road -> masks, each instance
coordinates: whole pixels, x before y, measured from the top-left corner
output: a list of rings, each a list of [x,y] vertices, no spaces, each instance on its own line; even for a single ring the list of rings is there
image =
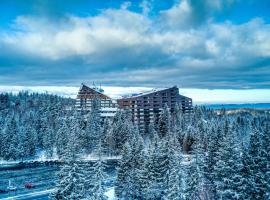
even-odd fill
[[[12,185],[16,187],[18,191],[6,193],[0,193],[0,200],[12,200],[10,199],[19,200],[47,200],[50,193],[55,186],[58,177],[56,175],[60,168],[59,164],[52,165],[39,165],[35,166],[33,165],[25,167],[17,166],[1,166],[0,164],[0,189],[6,189],[11,180]],[[108,166],[106,170],[110,177],[107,184],[109,188],[112,186],[116,175],[117,160],[111,160],[107,162],[107,166]],[[25,189],[25,183],[29,183],[33,183],[34,187],[33,189]]]
[[[49,194],[53,192],[53,189],[49,189],[51,190],[48,190],[36,192],[20,195],[10,197],[6,198],[1,198],[1,200],[48,200]]]

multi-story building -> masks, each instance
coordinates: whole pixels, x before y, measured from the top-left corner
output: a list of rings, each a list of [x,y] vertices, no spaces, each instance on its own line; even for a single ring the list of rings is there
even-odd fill
[[[100,111],[102,117],[113,117],[117,110],[117,105],[116,101],[115,101],[106,95],[105,95],[103,90],[102,89],[95,86],[95,85],[91,88],[82,83],[77,96],[75,105],[76,109],[81,110],[87,111],[91,111],[94,105],[94,101],[99,105],[96,105]]]
[[[179,90],[177,86],[174,87],[162,89],[154,89],[148,92],[138,94],[134,94],[130,96],[126,96],[121,99],[118,99],[117,101],[119,108],[126,109],[130,109],[132,114],[132,119],[134,123],[139,125],[141,131],[142,130],[147,131],[149,123],[153,122],[154,118],[158,119],[160,114],[160,113],[166,104],[170,109],[172,113],[177,103],[180,105],[184,114],[184,116],[188,116],[193,110],[192,103],[192,99],[179,94]]]

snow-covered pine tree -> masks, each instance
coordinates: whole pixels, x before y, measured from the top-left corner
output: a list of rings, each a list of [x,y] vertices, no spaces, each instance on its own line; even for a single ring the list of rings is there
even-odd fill
[[[133,125],[131,120],[131,116],[130,112],[126,111],[118,111],[114,117],[112,124],[111,134],[113,138],[114,144],[115,149],[113,150],[117,153],[120,153],[122,148],[125,143],[129,139],[131,135],[131,131],[133,130]]]
[[[94,164],[92,168],[91,177],[92,175],[91,184],[94,186],[91,188],[90,199],[97,200],[106,200],[107,198],[108,197],[104,195],[105,191],[105,181],[108,176],[105,170],[106,168],[106,164],[102,157],[104,151],[103,151],[101,139],[100,139],[98,143],[97,149],[98,159]]]
[[[186,200],[189,200],[196,199],[199,197],[202,190],[201,186],[203,183],[202,184],[203,179],[202,177],[203,175],[202,169],[204,152],[203,154],[202,149],[200,146],[200,144],[198,144],[192,153],[193,155],[189,165],[187,166],[186,171],[186,184],[184,193],[185,197]]]
[[[14,160],[18,158],[18,151],[17,147],[19,144],[19,131],[17,121],[15,118],[16,116],[13,114],[14,115],[10,116],[9,117],[2,132],[3,136],[3,145],[5,145],[1,148],[3,149],[2,155],[3,153],[3,158],[7,160],[13,159]]]
[[[174,109],[174,111],[172,117],[172,127],[173,127],[181,147],[183,145],[184,135],[184,127],[186,123],[185,122],[184,113],[183,115],[182,105],[178,103],[177,103]]]
[[[151,177],[149,171],[150,173],[150,168],[151,166],[149,161],[150,157],[149,155],[150,155],[149,149],[144,149],[142,155],[144,155],[143,162],[144,163],[140,166],[141,168],[139,175],[140,180],[141,198],[144,199],[150,199],[149,196],[152,196],[148,193],[150,192],[149,189],[151,181]]]
[[[82,199],[86,197],[85,190],[85,173],[84,169],[78,161],[78,146],[77,142],[78,140],[77,133],[73,131],[74,132],[71,132],[69,136],[69,140],[66,151],[64,155],[64,165],[62,166],[60,171],[58,175],[59,179],[59,181],[54,192],[51,196],[50,198],[52,199],[59,200],[64,200],[68,199],[71,200],[75,200]]]
[[[145,179],[143,176],[145,175],[145,169],[143,169],[144,163],[144,153],[143,148],[144,150],[144,145],[143,140],[139,133],[139,131],[137,127],[135,127],[132,133],[131,140],[130,138],[131,150],[132,157],[130,160],[130,167],[131,165],[130,172],[131,176],[133,185],[132,190],[130,194],[133,199],[141,199],[143,198],[142,191],[142,184],[144,183]]]
[[[175,145],[174,141],[169,147],[169,160],[168,185],[166,189],[166,194],[164,195],[166,200],[179,200],[183,199],[183,193],[182,176],[181,161],[182,161],[179,151],[175,150],[172,145]]]
[[[263,128],[261,136],[261,165],[260,169],[262,176],[262,189],[264,194],[264,198],[267,199],[269,198],[270,200],[270,193],[269,195],[270,189],[270,144],[270,125],[266,124]]]
[[[203,166],[203,174],[204,184],[208,184],[205,187],[211,192],[214,197],[216,193],[216,189],[214,183],[214,168],[218,160],[220,143],[220,136],[218,135],[216,130],[217,128],[218,127],[214,126],[209,129],[208,130],[207,135],[209,136],[208,140],[208,144],[206,152],[204,157]]]
[[[149,153],[150,151],[148,164],[149,166],[149,190],[148,195],[150,199],[159,199],[163,197],[168,188],[169,176],[169,170],[170,166],[169,157],[169,142],[168,140],[169,136],[163,137],[165,138],[160,138],[157,136],[155,136],[152,143],[151,142]]]
[[[53,156],[54,146],[54,132],[52,128],[48,126],[47,126],[44,133],[43,140],[43,145],[45,152],[45,154],[47,158],[51,158]]]
[[[100,136],[102,148],[104,155],[111,156],[112,156],[112,153],[108,144],[107,137],[108,139],[111,131],[111,124],[109,119],[105,118],[105,119],[102,125],[101,130],[101,136]]]
[[[60,123],[61,123],[60,127],[56,133],[56,150],[57,154],[61,160],[62,156],[63,157],[67,147],[68,141],[68,136],[70,135],[69,130],[69,128],[66,121],[62,119]]]
[[[121,197],[125,199],[141,199],[143,198],[142,194],[144,181],[145,181],[145,177],[142,177],[146,174],[143,168],[144,164],[144,157],[143,152],[144,154],[143,147],[144,149],[143,141],[142,137],[139,135],[138,128],[135,127],[133,130],[132,135],[130,139],[125,146],[129,147],[129,157],[127,158],[126,155],[121,155],[123,156],[122,160],[127,159],[126,161],[127,162],[122,162],[118,171],[118,185],[122,184],[122,188]],[[123,171],[126,173],[126,176],[121,180],[122,175]],[[118,187],[117,190],[121,189],[121,187]]]
[[[102,131],[101,128],[101,119],[99,111],[100,103],[100,99],[96,98],[97,99],[94,99],[92,103],[93,103],[91,112],[90,112],[87,120],[87,124],[84,138],[82,138],[83,148],[87,149],[86,150],[86,153],[90,153],[96,150],[97,145],[101,136]]]
[[[184,137],[182,143],[183,143],[182,145],[183,151],[187,153],[192,150],[192,146],[194,142],[195,138],[194,137],[195,127],[189,127],[184,133]]]
[[[159,118],[158,125],[158,129],[159,137],[164,137],[168,135],[171,129],[171,118],[170,109],[166,103],[164,107],[165,108],[163,108]]]
[[[242,183],[241,171],[242,167],[240,151],[239,152],[240,146],[235,138],[235,133],[228,128],[225,137],[222,141],[220,145],[219,154],[219,159],[214,168],[214,177],[217,193],[220,199],[243,199],[242,192],[238,190]]]
[[[251,135],[250,138],[250,143],[248,153],[247,162],[248,172],[247,176],[248,180],[248,184],[247,188],[249,192],[248,196],[246,196],[246,199],[262,199],[264,195],[263,181],[263,177],[264,175],[261,170],[262,164],[261,150],[260,133],[259,131],[255,129]]]
[[[128,184],[130,183],[128,179],[129,179],[130,161],[131,156],[132,156],[131,152],[131,148],[129,143],[125,143],[125,144],[123,147],[121,152],[122,158],[119,162],[117,169],[117,176],[115,186],[115,193],[117,197],[121,198],[126,195],[126,189],[129,185]]]

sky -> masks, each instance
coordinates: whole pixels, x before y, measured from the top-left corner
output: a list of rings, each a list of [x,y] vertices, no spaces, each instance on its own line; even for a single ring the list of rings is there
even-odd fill
[[[135,92],[156,87],[166,87],[177,85],[180,89],[180,93],[192,97],[195,102],[245,103],[250,102],[270,102],[270,0],[264,0],[138,0],[134,1],[104,0],[95,1],[91,0],[0,0],[0,92],[7,92],[20,90],[47,91],[54,93],[73,97],[82,82],[90,84],[97,82],[103,85],[106,93],[116,96],[125,93]]]

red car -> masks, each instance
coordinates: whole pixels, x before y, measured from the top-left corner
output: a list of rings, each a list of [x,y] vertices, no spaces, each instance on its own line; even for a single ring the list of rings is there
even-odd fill
[[[24,185],[26,189],[33,189],[34,187],[35,186],[31,183],[25,183],[25,185]]]

